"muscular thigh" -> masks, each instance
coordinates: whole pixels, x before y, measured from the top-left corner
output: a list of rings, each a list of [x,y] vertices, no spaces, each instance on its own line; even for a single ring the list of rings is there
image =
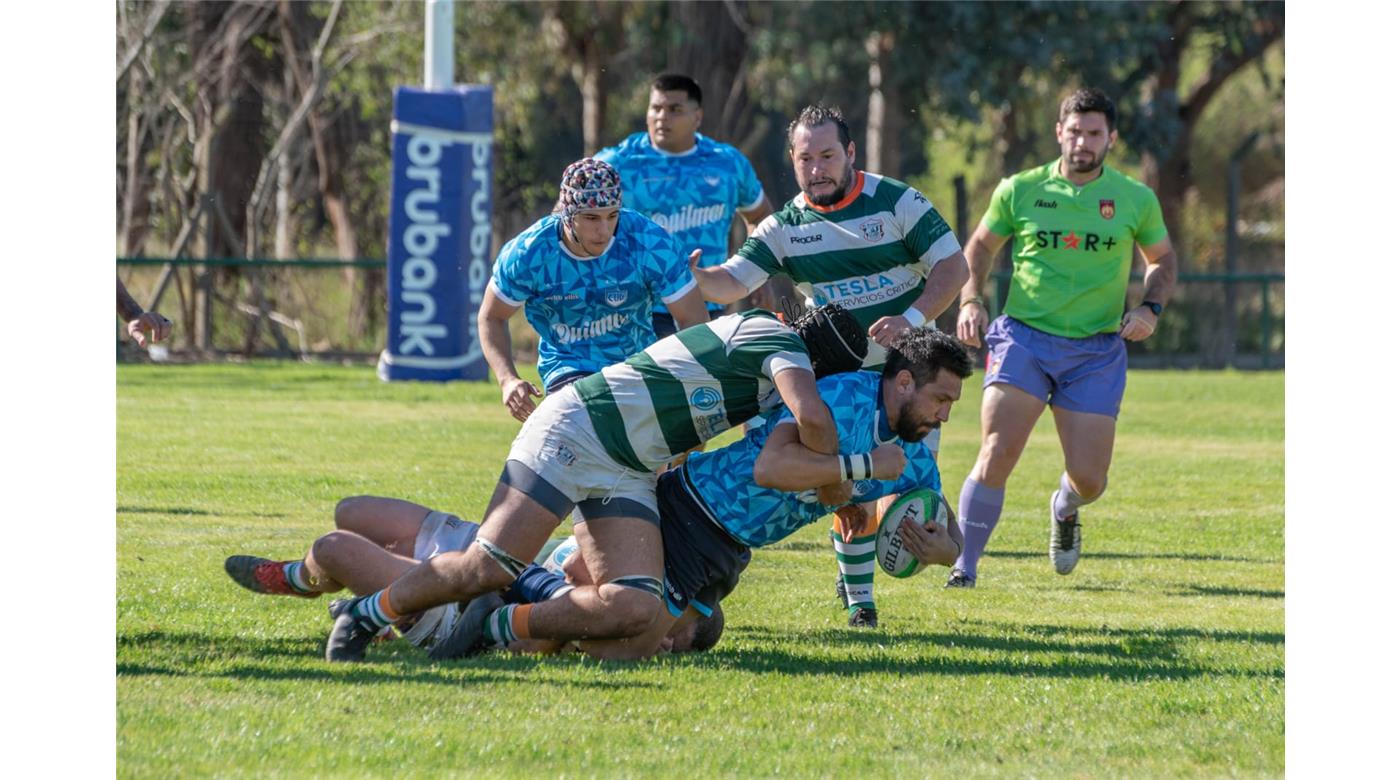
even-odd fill
[[[644,576],[660,580],[662,573],[662,545],[659,527],[655,524],[639,518],[609,517],[576,524],[574,528],[579,544],[579,552],[595,583],[608,583],[621,577]]]
[[[423,505],[401,499],[372,496],[357,496],[342,500],[337,507],[335,520],[337,528],[353,532],[398,555],[409,557],[414,556],[415,541],[424,520],[431,510]]]

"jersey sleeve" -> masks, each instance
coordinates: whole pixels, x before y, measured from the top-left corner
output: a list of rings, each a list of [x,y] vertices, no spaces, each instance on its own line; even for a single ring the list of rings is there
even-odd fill
[[[688,265],[688,260],[679,243],[671,234],[645,218],[639,218],[644,224],[643,240],[647,248],[642,264],[646,270],[649,284],[659,299],[667,304],[677,301],[697,285]]]
[[[930,270],[941,260],[961,250],[961,245],[947,222],[922,193],[911,187],[905,190],[895,206],[894,212],[902,237],[903,243],[911,256],[917,257],[926,270]]]
[[[738,198],[737,208],[741,211],[748,211],[758,207],[763,202],[764,192],[753,167],[747,157],[735,150],[734,155],[736,159],[738,182],[737,194]]]
[[[620,168],[621,150],[620,146],[607,147],[596,152],[591,156],[595,159],[607,163],[615,168]]]
[[[782,228],[775,215],[766,217],[740,247],[737,253],[720,266],[732,276],[751,293],[756,290],[772,275],[785,272],[783,264]]]
[[[1134,227],[1134,240],[1140,246],[1146,247],[1160,242],[1168,236],[1159,200],[1156,195],[1150,188],[1144,187],[1146,193],[1137,223]]]
[[[728,361],[749,376],[763,376],[772,379],[786,369],[800,369],[812,372],[811,360],[804,342],[798,334],[772,317],[749,317],[735,332],[728,344]]]
[[[524,268],[525,253],[522,244],[513,239],[505,245],[498,256],[493,268],[491,284],[497,297],[511,306],[519,307],[533,297],[533,288],[530,283],[531,275]]]
[[[1013,185],[1012,178],[1003,178],[994,191],[987,210],[980,223],[993,233],[999,236],[1010,236],[1015,231],[1014,222],[1012,217]]]

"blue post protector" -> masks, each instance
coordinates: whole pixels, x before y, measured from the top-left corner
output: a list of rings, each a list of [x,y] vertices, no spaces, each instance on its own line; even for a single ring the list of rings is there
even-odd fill
[[[484,380],[489,375],[477,335],[476,318],[491,271],[492,87],[460,84],[444,91],[399,86],[394,93],[393,160],[388,256],[388,340],[377,366],[382,380]]]

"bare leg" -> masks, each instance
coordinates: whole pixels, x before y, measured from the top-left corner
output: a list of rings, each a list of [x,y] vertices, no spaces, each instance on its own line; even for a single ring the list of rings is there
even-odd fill
[[[336,506],[334,518],[337,529],[353,532],[400,556],[412,557],[417,535],[424,520],[431,510],[427,507],[401,499],[370,496],[355,496],[342,499]]]
[[[488,554],[479,542],[462,552],[446,552],[419,564],[394,581],[389,592],[390,605],[397,614],[404,615],[455,601],[466,601],[487,592],[507,588],[514,580],[514,576]],[[539,551],[562,519],[521,491],[501,483],[497,487],[489,505],[477,539],[488,541],[517,560],[529,563]]]
[[[349,587],[356,595],[363,595],[383,588],[417,564],[415,559],[390,552],[372,540],[348,531],[333,531],[317,539],[305,559],[307,570],[314,579],[313,586],[327,593],[326,584]]]
[[[1057,408],[1052,408],[1065,459],[1066,472],[1074,491],[1087,502],[1097,499],[1104,491],[1111,461],[1116,429],[1116,421],[1112,416],[1070,411]]]
[[[1046,406],[1044,401],[1014,386],[998,383],[986,388],[982,408],[982,441],[977,461],[969,477],[990,488],[1003,489],[1023,450],[1036,423]]]
[[[530,638],[563,639],[617,639],[649,634],[655,629],[658,612],[662,612],[659,598],[637,589],[616,584],[618,578],[633,576],[651,577],[659,583],[662,577],[661,536],[657,526],[643,519],[618,517],[599,519],[576,525],[575,530],[584,564],[598,586],[577,587],[564,595],[533,606],[529,615],[528,626]],[[652,654],[665,632],[663,627],[649,648],[635,644],[618,648],[612,657],[639,657]]]

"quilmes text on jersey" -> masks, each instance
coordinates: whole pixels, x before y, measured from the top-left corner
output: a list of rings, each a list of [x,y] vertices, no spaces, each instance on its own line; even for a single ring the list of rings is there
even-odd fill
[[[716,204],[698,207],[690,203],[677,212],[666,214],[655,212],[650,215],[651,220],[673,234],[719,221],[724,219],[726,215],[726,206],[722,204]]]

